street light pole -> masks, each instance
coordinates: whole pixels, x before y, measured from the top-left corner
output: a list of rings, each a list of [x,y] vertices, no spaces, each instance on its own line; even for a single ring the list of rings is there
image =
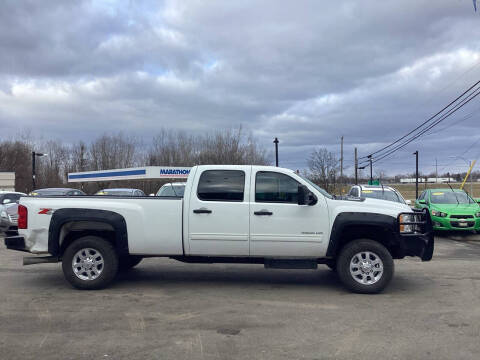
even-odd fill
[[[278,145],[279,141],[277,137],[276,137],[273,142],[275,145],[275,151],[276,167],[280,166],[279,165],[278,156]]]
[[[38,153],[34,151],[32,151],[32,191],[35,190],[36,186],[36,157],[48,156],[48,154],[40,153]]]
[[[373,170],[372,155],[369,155],[367,156],[369,160],[370,172],[370,185],[374,184],[373,183]]]

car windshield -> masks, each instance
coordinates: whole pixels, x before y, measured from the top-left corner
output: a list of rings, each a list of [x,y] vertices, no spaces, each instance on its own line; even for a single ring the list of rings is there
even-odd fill
[[[119,196],[133,196],[133,191],[127,190],[102,190],[98,192],[94,195],[100,195]]]
[[[471,204],[476,202],[464,192],[450,191],[432,191],[430,197],[431,203],[436,204]]]
[[[157,196],[164,197],[169,197],[171,196],[184,197],[185,185],[166,185],[168,186],[164,186],[158,191]]]
[[[301,175],[298,175],[309,184],[312,186],[321,193],[325,196],[330,199],[334,199],[332,198],[334,197],[325,190],[316,184],[311,181],[307,178]]]
[[[387,190],[389,191],[375,190],[362,190],[361,197],[368,198],[372,198],[390,201],[396,202],[403,203],[403,202],[397,194],[393,191]]]

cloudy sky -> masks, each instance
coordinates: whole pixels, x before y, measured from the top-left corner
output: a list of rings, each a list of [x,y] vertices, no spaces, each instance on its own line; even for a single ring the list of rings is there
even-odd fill
[[[352,172],[353,148],[357,146],[361,156],[374,151],[407,132],[441,108],[480,78],[480,12],[474,13],[472,0],[252,1],[127,1],[3,0],[0,5],[0,137],[5,139],[28,129],[37,136],[71,141],[88,140],[102,133],[119,130],[142,137],[146,142],[161,128],[202,131],[241,125],[252,132],[269,150],[276,135],[280,140],[280,163],[286,167],[302,168],[311,149],[321,146],[338,153],[340,136],[345,136],[345,162],[348,172]],[[460,155],[469,160],[480,154],[480,100],[480,96],[425,136],[375,167],[390,172],[414,170],[413,150],[419,149],[421,170],[432,171],[437,157],[440,170],[450,163],[449,171],[465,169],[463,160],[448,157]]]

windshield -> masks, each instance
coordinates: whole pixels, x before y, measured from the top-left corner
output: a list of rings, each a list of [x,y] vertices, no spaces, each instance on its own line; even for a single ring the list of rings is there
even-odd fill
[[[133,192],[132,191],[124,190],[102,190],[98,192],[94,195],[102,195],[119,196],[133,196]]]
[[[468,196],[465,192],[444,191],[435,191],[431,193],[430,198],[431,203],[436,204],[471,204],[476,202]]]
[[[332,198],[334,197],[325,190],[314,183],[307,178],[303,176],[298,174],[298,176],[299,176],[304,180],[310,185],[312,186],[321,193],[325,196],[330,199],[334,199]]]
[[[171,196],[184,197],[185,185],[166,185],[168,186],[164,186],[158,191],[157,196],[164,197],[169,197]]]
[[[362,190],[361,197],[368,198],[372,198],[390,201],[402,203],[404,203],[397,194],[393,191],[371,190]]]

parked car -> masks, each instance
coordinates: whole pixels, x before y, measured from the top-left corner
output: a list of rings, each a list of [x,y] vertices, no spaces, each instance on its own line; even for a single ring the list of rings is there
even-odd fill
[[[167,183],[162,186],[157,193],[156,196],[161,197],[183,197],[184,195],[185,188],[186,184],[185,182],[175,182],[173,183]]]
[[[3,206],[2,210],[0,210],[0,233],[4,233],[8,236],[17,235],[18,207],[18,203],[14,202],[15,203],[10,203]]]
[[[431,216],[434,230],[460,230],[465,231],[480,230],[480,205],[463,190],[455,189],[430,189],[423,191],[415,203],[415,207],[419,209],[428,209]]]
[[[45,189],[41,189],[35,190],[29,193],[29,196],[76,196],[87,195],[82,191],[77,189],[67,188],[43,188]]]
[[[394,270],[394,260],[416,255],[426,262],[432,259],[434,240],[430,219],[426,212],[415,211],[405,204],[369,198],[336,198],[292,170],[267,166],[227,165],[205,165],[192,167],[187,182],[184,198],[174,197],[161,199],[112,197],[107,202],[101,197],[40,198],[22,197],[19,206],[19,236],[5,237],[5,245],[9,249],[50,256],[24,258],[24,264],[55,262],[61,261],[65,279],[78,289],[97,289],[105,287],[114,280],[119,270],[135,266],[144,257],[167,257],[187,263],[241,263],[262,264],[267,268],[317,269],[318,264],[324,264],[335,269],[344,285],[352,291],[362,293],[376,293],[385,288],[392,278]]]
[[[18,192],[0,191],[0,211],[2,210],[4,206],[8,204],[17,202],[20,198],[22,196],[26,196],[26,194],[24,193]]]
[[[110,189],[103,189],[94,194],[96,195],[111,196],[124,196],[141,197],[146,196],[144,192],[143,191],[138,189],[122,188],[114,188]]]
[[[372,198],[396,202],[409,205],[411,204],[411,200],[405,200],[402,196],[397,190],[392,187],[379,185],[353,185],[347,195],[357,197]]]

